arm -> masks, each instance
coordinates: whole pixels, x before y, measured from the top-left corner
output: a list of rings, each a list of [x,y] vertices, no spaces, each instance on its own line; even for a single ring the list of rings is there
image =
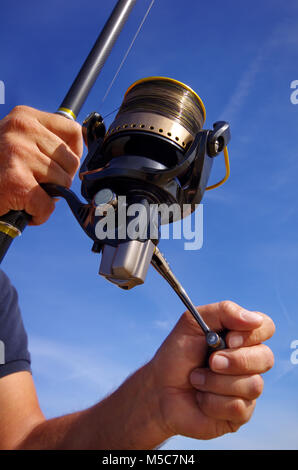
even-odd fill
[[[274,333],[274,325],[266,315],[253,316],[234,303],[226,302],[199,308],[212,329],[227,328],[231,330],[227,338],[229,349],[213,354],[209,362],[211,370],[203,369],[206,353],[205,338],[189,313],[184,314],[151,361],[126,380],[122,386],[108,397],[89,409],[47,421],[40,410],[31,374],[24,370],[0,378],[0,449],[152,449],[172,436],[179,434],[200,439],[208,439],[236,430],[250,419],[255,405],[255,400],[262,392],[262,380],[260,375],[273,366],[273,355],[268,347],[261,345]],[[0,122],[0,215],[12,210],[24,210],[33,216],[32,223],[39,224],[47,220],[54,208],[54,201],[40,188],[39,183],[48,182],[69,186],[78,167],[82,149],[81,129],[79,125],[62,117],[21,106],[16,108]],[[226,368],[218,368],[218,358],[222,358],[221,362]],[[204,384],[199,379],[203,372]]]
[[[263,382],[260,375],[273,366],[273,355],[269,348],[261,343],[272,336],[275,324],[265,315],[248,312],[232,302],[223,302],[199,308],[213,329],[230,328],[227,338],[229,349],[214,353],[210,359],[210,370],[203,367],[206,353],[205,339],[189,312],[183,315],[151,361],[131,376],[112,394],[91,408],[55,419],[45,420],[39,408],[31,376],[27,372],[17,373],[0,380],[0,448],[38,449],[151,449],[159,445],[167,439],[178,434],[199,439],[210,439],[236,430],[250,419],[255,406],[256,399],[262,392]],[[204,374],[206,380],[200,384],[198,380],[200,372]],[[243,341],[241,347],[234,347],[236,338]],[[219,357],[227,359],[220,364],[225,368],[220,368]],[[14,407],[16,400],[20,405]]]

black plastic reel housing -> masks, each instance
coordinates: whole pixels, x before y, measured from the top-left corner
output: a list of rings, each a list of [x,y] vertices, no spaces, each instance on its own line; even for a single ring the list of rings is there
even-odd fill
[[[181,147],[161,135],[156,135],[143,131],[133,132],[127,131],[111,136],[105,141],[102,136],[98,137],[89,129],[95,125],[96,112],[87,124],[86,136],[89,151],[80,171],[80,177],[82,181],[82,194],[90,203],[98,191],[103,188],[108,187],[118,195],[124,195],[128,197],[133,194],[139,194],[159,204],[165,203],[169,205],[175,203],[179,204],[182,208],[183,204],[191,204],[193,211],[202,198],[208,181],[214,158],[208,155],[208,140],[210,131],[203,130],[198,133],[190,146],[183,151]]]

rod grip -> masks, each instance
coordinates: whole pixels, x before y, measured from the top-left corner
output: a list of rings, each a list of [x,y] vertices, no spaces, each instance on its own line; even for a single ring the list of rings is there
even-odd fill
[[[1,263],[7,252],[13,240],[22,233],[25,228],[30,221],[32,217],[24,211],[13,211],[13,210],[0,217],[0,263]]]

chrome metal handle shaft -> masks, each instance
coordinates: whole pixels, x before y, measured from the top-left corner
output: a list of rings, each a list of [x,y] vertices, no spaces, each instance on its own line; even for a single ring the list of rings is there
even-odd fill
[[[198,310],[193,303],[183,287],[174,274],[171,269],[167,261],[163,255],[156,246],[152,259],[151,263],[153,266],[171,286],[177,294],[202,329],[206,337],[206,341],[209,347],[213,349],[223,349],[225,346],[224,340],[215,332],[211,330],[203,319]]]

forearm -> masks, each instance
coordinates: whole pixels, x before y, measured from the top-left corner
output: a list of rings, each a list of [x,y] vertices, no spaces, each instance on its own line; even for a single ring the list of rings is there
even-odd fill
[[[146,365],[131,376],[112,394],[96,405],[84,411],[49,420],[44,421],[34,428],[18,446],[18,449],[112,449],[124,450],[135,449],[151,449],[159,445],[170,436],[161,427],[162,422],[157,395],[150,370],[150,366]]]

